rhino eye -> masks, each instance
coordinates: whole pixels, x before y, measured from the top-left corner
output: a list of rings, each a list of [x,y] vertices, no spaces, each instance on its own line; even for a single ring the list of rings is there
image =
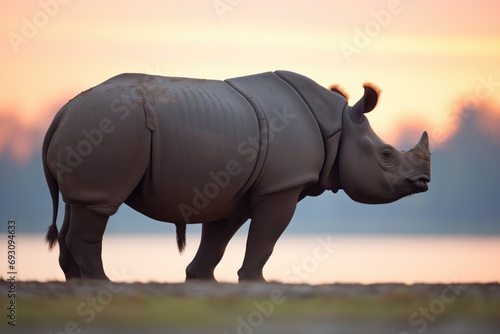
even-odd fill
[[[382,159],[385,161],[390,161],[392,159],[393,155],[392,150],[384,150],[381,154]]]
[[[378,154],[378,159],[380,163],[382,168],[388,170],[393,170],[400,163],[397,152],[391,147],[385,147],[379,151]]]

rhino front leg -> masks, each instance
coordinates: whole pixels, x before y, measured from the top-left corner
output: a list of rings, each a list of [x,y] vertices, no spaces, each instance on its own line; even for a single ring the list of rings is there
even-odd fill
[[[239,281],[265,281],[262,271],[265,264],[269,258],[273,251],[275,244],[288,225],[295,211],[299,196],[302,188],[295,188],[293,189],[270,195],[257,199],[252,206],[252,220],[250,225],[246,248],[245,257],[241,269],[238,271]]]
[[[196,255],[193,260],[186,269],[186,280],[191,280],[195,279],[202,280],[208,280],[215,281],[214,270],[222,258],[228,243],[237,231],[244,223],[248,219],[237,217],[202,224],[202,235],[200,245]]]
[[[99,279],[108,280],[104,272],[101,255],[102,249],[102,239],[109,217],[101,215],[87,209],[86,204],[71,204],[71,210],[69,226],[66,238],[66,244],[80,270],[81,278]]]

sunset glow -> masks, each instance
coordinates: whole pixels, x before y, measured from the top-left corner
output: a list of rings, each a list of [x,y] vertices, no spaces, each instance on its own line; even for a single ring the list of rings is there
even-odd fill
[[[305,284],[357,283],[368,284],[384,282],[399,282],[408,284],[441,282],[445,283],[498,282],[500,277],[500,267],[491,265],[490,259],[500,256],[499,237],[483,238],[450,237],[366,236],[340,236],[320,235],[303,237],[285,236],[278,242],[278,246],[265,269],[265,275],[269,280],[292,284]],[[103,260],[110,278],[117,281],[136,282],[183,282],[185,278],[184,269],[194,256],[197,247],[188,247],[185,254],[179,255],[176,250],[174,236],[159,235],[161,236],[143,235],[144,246],[138,248],[130,247],[136,240],[136,236],[116,235],[107,235],[103,247]],[[41,250],[45,248],[44,240],[38,236],[23,236],[22,260],[20,267],[24,280],[38,280],[42,281],[63,280],[64,276],[58,265],[57,257],[58,252],[49,253]],[[246,238],[237,236],[229,245],[225,255],[215,273],[216,278],[222,282],[237,282],[237,271],[241,265]],[[331,254],[324,250],[325,258],[315,261],[313,255],[327,240],[332,245]],[[198,245],[197,236],[189,235],[190,245]],[[159,252],[161,256],[148,256],[155,252]],[[142,261],[130,261],[131,258],[138,258]]]
[[[222,9],[213,1],[142,1],[117,4],[93,1],[42,0],[35,2],[5,2],[0,5],[0,32],[2,36],[0,59],[0,156],[9,154],[22,164],[40,149],[43,135],[52,117],[69,98],[119,73],[136,72],[164,75],[221,79],[272,70],[285,69],[303,74],[327,87],[334,82],[342,85],[351,95],[350,104],[355,103],[362,93],[361,83],[368,81],[376,83],[383,91],[378,108],[369,116],[372,126],[382,138],[392,143],[418,137],[424,129],[428,131],[435,146],[439,146],[456,130],[460,120],[465,120],[464,108],[488,107],[487,121],[482,123],[485,130],[497,136],[500,105],[500,1],[367,1],[363,3],[318,1],[313,5],[295,1],[274,1],[270,3],[262,0],[233,2]]]

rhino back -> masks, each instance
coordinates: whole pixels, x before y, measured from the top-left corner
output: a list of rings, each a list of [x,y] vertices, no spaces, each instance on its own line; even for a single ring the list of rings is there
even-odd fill
[[[152,116],[154,127],[151,144],[151,162],[140,186],[127,203],[151,217],[156,219],[174,222],[201,222],[216,219],[222,214],[231,214],[236,208],[238,200],[252,184],[252,175],[259,173],[255,169],[257,158],[255,151],[241,151],[241,147],[259,136],[259,124],[255,113],[248,101],[223,81],[160,77],[153,77],[147,85],[146,95],[147,105]]]
[[[319,85],[311,79],[297,73],[286,71],[276,71],[276,74],[290,85],[302,98],[313,114],[320,128],[324,140],[326,140],[342,129],[342,113],[348,101],[341,95],[333,93],[329,90]]]

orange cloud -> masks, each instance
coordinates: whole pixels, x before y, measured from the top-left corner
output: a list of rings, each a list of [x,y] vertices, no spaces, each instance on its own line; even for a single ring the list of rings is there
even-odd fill
[[[57,110],[62,106],[61,102],[47,104],[38,114],[27,117],[26,114],[22,113],[18,107],[0,106],[0,156],[10,156],[19,164],[25,164],[29,162],[37,152],[41,151],[44,134]]]
[[[390,134],[391,139],[390,143],[394,145],[399,149],[407,150],[414,147],[418,142],[423,132],[429,130],[429,125],[420,119],[409,119],[398,123],[397,129],[393,130]],[[432,143],[432,136],[430,139]]]
[[[26,125],[19,116],[19,111],[2,111],[0,114],[0,155],[11,155],[18,163],[26,163],[32,155],[33,151],[33,129]]]

